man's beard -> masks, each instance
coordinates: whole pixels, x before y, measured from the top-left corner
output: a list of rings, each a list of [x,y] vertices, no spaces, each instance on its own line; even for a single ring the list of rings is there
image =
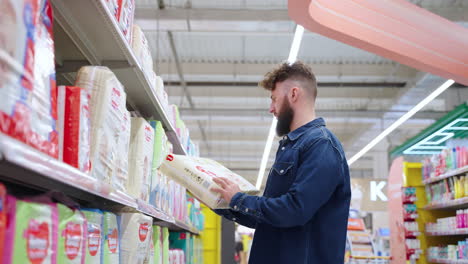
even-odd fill
[[[290,106],[289,101],[288,103],[287,98],[285,98],[281,108],[282,109],[280,113],[278,114],[277,118],[278,120],[276,128],[276,132],[279,137],[281,137],[289,133],[290,132],[290,128],[294,115],[294,111]]]

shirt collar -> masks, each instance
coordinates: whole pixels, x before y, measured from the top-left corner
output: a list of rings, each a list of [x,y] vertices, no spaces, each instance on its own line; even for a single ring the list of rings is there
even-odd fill
[[[300,127],[293,131],[292,131],[286,136],[283,139],[289,138],[289,140],[294,141],[304,134],[307,130],[314,127],[325,126],[325,122],[323,118],[318,118]]]

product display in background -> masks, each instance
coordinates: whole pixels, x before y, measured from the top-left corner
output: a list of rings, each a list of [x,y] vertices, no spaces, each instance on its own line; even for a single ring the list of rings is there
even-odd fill
[[[52,29],[53,18],[51,6],[49,0],[33,0],[29,1],[19,0],[7,0],[2,2],[2,18],[0,24],[0,38],[2,42],[0,49],[0,97],[3,101],[0,105],[0,132],[15,138],[53,157],[58,158],[58,135],[56,131],[57,109],[57,95],[55,79],[54,44]]]
[[[103,229],[102,227],[103,235],[103,239],[102,250],[103,260],[102,264],[118,264],[120,260],[120,241],[117,217],[114,213],[108,212],[107,211],[103,213]]]
[[[129,178],[127,184],[128,193],[133,196],[144,201],[149,201],[149,196],[151,184],[151,179],[153,156],[154,138],[155,134],[153,129],[145,119],[139,117],[131,118],[131,136],[130,149],[128,158],[129,162]]]
[[[149,250],[151,241],[150,237],[153,235],[152,226],[152,218],[143,214],[135,213],[121,213],[119,215],[120,243],[120,264],[143,264]]]
[[[454,170],[458,168],[462,168],[468,165],[468,149],[464,146],[457,146],[455,147],[449,148],[442,150],[440,154],[435,154],[423,160],[423,170],[422,168],[423,176],[423,180],[426,180],[436,178],[441,175]],[[468,145],[468,143],[464,140],[463,144]]]
[[[426,185],[426,194],[428,202],[445,202],[466,197],[468,196],[468,179],[466,174],[462,176],[456,176],[447,178],[437,182]]]
[[[208,159],[169,154],[166,158],[161,167],[161,171],[178,182],[209,207],[213,209],[229,207],[226,201],[221,198],[220,194],[215,193],[210,190],[213,187],[217,186],[213,181],[213,177],[225,177],[238,184],[242,192],[253,194],[257,194],[258,190],[250,183],[246,180],[215,161]]]
[[[101,211],[97,209],[83,209],[82,212],[85,216],[87,221],[87,232],[85,254],[86,255],[85,262],[87,264],[100,264],[102,257],[102,238],[103,232],[102,228],[103,222],[103,215]]]
[[[86,235],[87,229],[85,216],[78,210],[73,210],[62,204],[57,204],[59,219],[59,223],[58,234],[59,238],[58,243],[58,252],[57,263],[64,264],[80,264],[85,263]]]
[[[90,95],[84,88],[68,86],[58,86],[58,121],[59,143],[59,159],[68,164],[79,169],[85,173],[89,173],[91,169],[90,156],[90,136],[91,130],[89,106]]]
[[[438,260],[451,261],[464,260],[468,260],[468,238],[467,240],[458,242],[457,245],[452,245],[433,247],[429,247],[427,253],[429,260]]]
[[[113,178],[116,167],[116,160],[128,159],[128,156],[118,158],[117,156],[126,154],[118,151],[119,137],[120,133],[123,133],[122,128],[125,124],[126,108],[126,95],[123,87],[114,74],[107,67],[93,66],[87,66],[81,68],[78,72],[75,85],[87,89],[91,94],[90,112],[91,116],[91,150],[90,155],[92,167],[92,175],[98,179],[115,186],[125,186],[121,181],[123,180],[118,177]],[[121,171],[126,171],[126,168],[122,168]],[[126,165],[122,162],[121,166]],[[121,145],[126,142],[120,142]]]
[[[135,0],[117,0],[118,5],[117,20],[120,28],[125,38],[128,42],[129,43],[131,43],[133,30],[132,29],[134,20],[135,4]]]

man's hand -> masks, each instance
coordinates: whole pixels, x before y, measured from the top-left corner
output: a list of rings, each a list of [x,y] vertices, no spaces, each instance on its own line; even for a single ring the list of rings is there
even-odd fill
[[[231,201],[233,196],[237,193],[241,191],[238,185],[235,183],[226,178],[220,178],[213,178],[213,181],[221,187],[222,188],[212,188],[211,191],[216,192],[221,194],[225,201],[226,200],[229,204]]]

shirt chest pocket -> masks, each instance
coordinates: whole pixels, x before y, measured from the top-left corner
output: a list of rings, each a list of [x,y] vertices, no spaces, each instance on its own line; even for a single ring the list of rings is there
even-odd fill
[[[272,167],[270,176],[271,180],[268,193],[269,193],[269,196],[274,197],[284,194],[288,191],[294,180],[295,176],[293,172],[294,166],[294,162],[276,162]]]

